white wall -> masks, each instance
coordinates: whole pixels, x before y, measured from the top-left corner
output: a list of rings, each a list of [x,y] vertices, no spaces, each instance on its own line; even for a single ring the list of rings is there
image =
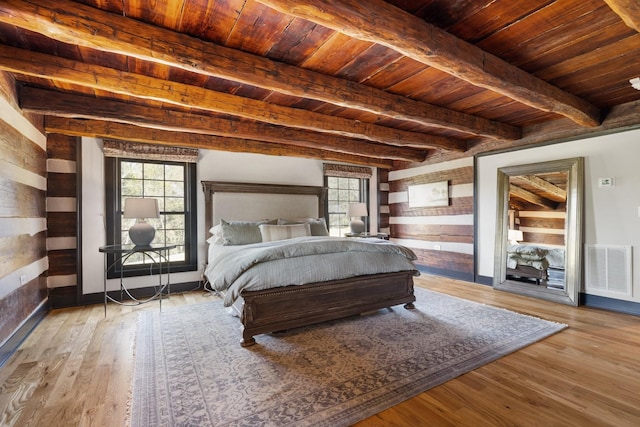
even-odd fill
[[[476,173],[477,179],[477,192],[476,196],[478,220],[477,275],[489,277],[493,276],[496,212],[497,169],[501,167],[512,166],[573,157],[585,157],[585,169],[584,244],[589,245],[631,245],[633,252],[633,287],[631,296],[618,296],[619,300],[640,301],[640,168],[637,163],[640,158],[640,129],[619,133],[518,151],[478,157]],[[598,187],[598,178],[613,178],[615,186],[611,187]],[[586,293],[611,297],[612,295],[588,289]]]
[[[204,240],[204,195],[200,186],[200,180],[217,181],[304,185],[319,186],[323,185],[323,161],[310,159],[242,153],[235,153],[206,150],[200,150],[199,161],[197,166],[198,240],[198,264],[201,268],[206,260],[206,244]],[[82,138],[83,221],[82,225],[83,235],[82,251],[83,255],[83,294],[103,292],[104,257],[97,249],[106,243],[106,234],[104,220],[104,163],[101,140],[90,138]],[[370,197],[372,208],[371,219],[371,230],[377,230],[377,176],[374,169]],[[196,281],[200,280],[200,271],[171,274],[171,283],[177,283]],[[127,278],[127,287],[132,288],[149,286],[149,279],[144,277]],[[119,282],[115,279],[107,281],[107,290],[119,290]]]
[[[82,190],[81,194],[82,206],[82,227],[82,279],[83,295],[103,291],[104,254],[98,252],[98,248],[106,244],[105,201],[104,168],[104,159],[102,153],[102,140],[83,137],[81,141],[81,174]],[[117,289],[117,285],[111,283],[108,289]]]

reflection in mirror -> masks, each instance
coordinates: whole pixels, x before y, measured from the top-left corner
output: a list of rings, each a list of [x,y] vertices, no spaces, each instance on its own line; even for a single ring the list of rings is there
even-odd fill
[[[580,284],[582,187],[583,188],[582,158],[571,159],[502,168],[498,172],[498,191],[496,251],[498,255],[494,277],[494,288],[569,304],[577,305]]]
[[[526,175],[509,176],[508,215],[509,219],[508,234],[506,278],[513,280],[565,291],[564,275],[565,267],[565,248],[566,190],[568,171],[555,171]]]

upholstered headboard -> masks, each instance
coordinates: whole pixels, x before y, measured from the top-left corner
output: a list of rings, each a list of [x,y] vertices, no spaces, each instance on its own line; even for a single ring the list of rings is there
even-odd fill
[[[272,184],[261,184],[209,181],[201,181],[205,197],[205,240],[210,236],[209,230],[214,225],[219,224],[220,219],[233,220],[254,220],[284,218],[313,217],[327,217],[325,202],[327,191],[327,187]]]

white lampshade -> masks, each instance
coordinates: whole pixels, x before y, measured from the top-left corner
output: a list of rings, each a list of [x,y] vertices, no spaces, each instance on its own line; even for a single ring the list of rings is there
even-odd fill
[[[126,198],[123,213],[123,218],[136,218],[136,222],[129,230],[129,235],[133,243],[138,246],[149,246],[155,237],[155,228],[145,221],[146,218],[159,218],[158,200],[154,198]]]
[[[347,208],[347,216],[351,218],[356,217],[361,217],[366,216],[368,215],[366,203],[350,203]]]
[[[347,206],[347,217],[353,218],[350,223],[350,229],[352,234],[360,234],[365,232],[365,223],[360,218],[368,215],[366,203],[352,203]]]
[[[159,218],[158,200],[154,198],[127,198],[124,205],[123,214],[124,218]]]
[[[518,242],[523,240],[523,232],[520,230],[509,229],[508,232],[508,238],[509,242],[513,244],[517,244]]]

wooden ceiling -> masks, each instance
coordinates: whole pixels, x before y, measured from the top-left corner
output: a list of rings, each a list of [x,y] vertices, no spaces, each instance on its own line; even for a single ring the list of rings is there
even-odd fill
[[[44,117],[44,129],[49,132],[234,151],[306,157],[392,168],[414,163],[560,139],[640,125],[640,92],[632,88],[629,80],[640,76],[640,14],[637,0],[389,0],[165,0],[161,1],[131,0],[1,0],[0,5],[0,70],[15,78],[21,109]]]
[[[561,171],[557,172],[549,172],[532,175],[516,175],[509,178],[510,187],[509,194],[509,208],[516,210],[566,210],[567,192],[566,193],[568,173],[567,171]]]

